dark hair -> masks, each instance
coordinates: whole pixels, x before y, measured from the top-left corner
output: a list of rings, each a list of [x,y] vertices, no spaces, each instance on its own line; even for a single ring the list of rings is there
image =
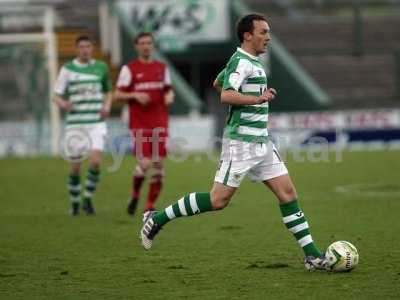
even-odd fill
[[[82,41],[87,41],[92,43],[92,39],[87,35],[81,35],[77,37],[75,41],[75,45],[77,45]]]
[[[252,33],[254,29],[254,25],[253,21],[267,21],[265,16],[257,14],[250,14],[242,17],[238,22],[236,26],[237,34],[238,40],[239,38],[240,43],[243,43],[244,37],[244,33],[247,32]]]
[[[137,44],[140,38],[141,39],[143,37],[152,37],[150,38],[154,39],[153,34],[150,32],[140,32],[135,36],[134,41],[134,43]]]

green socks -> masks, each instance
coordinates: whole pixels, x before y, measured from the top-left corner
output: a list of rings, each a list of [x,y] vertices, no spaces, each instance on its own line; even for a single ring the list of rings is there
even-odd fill
[[[85,201],[91,201],[93,194],[96,189],[96,186],[99,181],[100,170],[90,169],[89,168],[87,178],[85,183],[84,200]]]
[[[157,213],[153,218],[153,219],[158,225],[162,226],[171,220],[178,217],[186,216],[190,216],[210,211],[212,210],[210,195],[209,193],[192,193],[182,198],[176,203],[167,207],[166,209]]]
[[[298,202],[295,198],[293,201],[280,205],[280,209],[283,217],[283,222],[288,229],[294,236],[300,246],[303,250],[306,256],[311,256],[318,257],[322,254],[313,241],[312,237],[310,233],[308,224],[303,213],[299,207]]]
[[[80,183],[80,175],[78,174],[70,174],[69,177],[68,186],[68,190],[70,197],[70,201],[73,203],[79,203],[80,201],[81,186]]]

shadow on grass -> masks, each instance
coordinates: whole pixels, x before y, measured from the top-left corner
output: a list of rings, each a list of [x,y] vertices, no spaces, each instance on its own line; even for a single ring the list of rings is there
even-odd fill
[[[289,267],[289,265],[284,263],[274,263],[270,264],[262,261],[259,261],[251,263],[244,269],[252,270],[253,269],[280,269]]]

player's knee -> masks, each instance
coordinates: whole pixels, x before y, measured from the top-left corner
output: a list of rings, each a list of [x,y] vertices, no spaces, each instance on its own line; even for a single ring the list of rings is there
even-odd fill
[[[101,158],[97,157],[93,158],[90,161],[90,165],[91,169],[95,169],[96,170],[100,169],[101,162]]]
[[[75,175],[79,175],[81,170],[81,164],[73,163],[71,166],[71,174]]]
[[[90,167],[93,169],[100,169],[101,162],[102,158],[101,152],[97,151],[93,151],[93,152],[90,157]]]
[[[152,162],[153,168],[156,169],[163,170],[164,166],[163,161],[158,159],[153,159]]]
[[[91,169],[95,169],[96,170],[100,169],[100,167],[101,161],[96,159],[97,160],[92,160],[90,164]]]
[[[231,198],[232,197],[228,194],[222,193],[215,193],[211,192],[211,201],[213,209],[214,210],[220,210],[224,208],[228,205]]]
[[[295,188],[292,184],[289,188],[288,186],[286,190],[285,188],[285,193],[287,196],[287,197],[292,199],[297,198],[297,193]]]
[[[213,200],[212,203],[213,210],[220,210],[224,209],[228,204],[230,202],[225,199],[224,199],[217,198]]]
[[[163,164],[159,162],[154,162],[152,163],[153,169],[153,174],[155,175],[164,176],[165,171],[164,170]]]
[[[157,182],[162,182],[164,177],[164,173],[163,169],[154,169],[154,172],[153,170],[151,177],[152,175],[152,179],[150,180]]]
[[[281,201],[286,202],[292,201],[292,200],[297,198],[297,193],[293,185],[287,185],[282,188],[279,193],[279,197]]]
[[[144,158],[145,159],[140,160],[139,164],[141,169],[142,169],[143,172],[145,172],[149,170],[152,166],[152,161],[150,159]]]

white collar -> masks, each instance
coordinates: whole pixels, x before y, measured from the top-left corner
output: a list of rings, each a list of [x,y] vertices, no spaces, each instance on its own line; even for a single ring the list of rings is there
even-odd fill
[[[89,60],[89,62],[87,63],[83,63],[79,62],[79,61],[76,57],[73,61],[74,64],[79,67],[87,67],[87,66],[92,64],[94,63],[94,59]]]
[[[259,60],[258,59],[258,57],[251,54],[242,49],[243,48],[238,47],[237,50],[238,51],[252,58],[253,59]]]

